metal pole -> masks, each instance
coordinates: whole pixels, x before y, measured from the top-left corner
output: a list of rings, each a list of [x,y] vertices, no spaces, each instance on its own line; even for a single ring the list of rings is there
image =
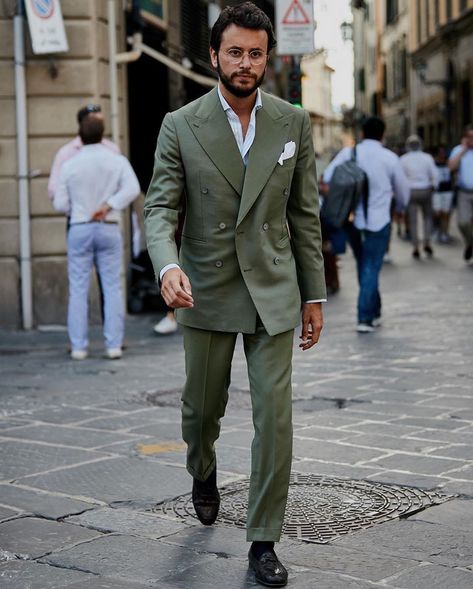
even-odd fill
[[[115,144],[119,145],[120,140],[119,119],[119,113],[117,71],[117,62],[116,57],[117,53],[116,30],[116,21],[115,0],[108,0],[108,34],[109,56],[109,70],[110,92],[110,102],[111,100],[110,112],[112,139]]]
[[[32,328],[33,323],[31,251],[30,234],[29,191],[28,160],[28,141],[25,72],[24,6],[21,0],[17,4],[17,9],[14,18],[14,53],[15,75],[16,104],[17,160],[17,171],[19,206],[20,243],[20,265],[21,287],[22,319],[23,328],[28,330]]]

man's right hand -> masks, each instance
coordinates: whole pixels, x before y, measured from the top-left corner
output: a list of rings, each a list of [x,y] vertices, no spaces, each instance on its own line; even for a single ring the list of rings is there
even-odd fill
[[[161,287],[161,293],[167,305],[172,308],[192,308],[194,304],[191,285],[189,280],[185,273],[179,268],[171,268],[165,272],[162,278]]]

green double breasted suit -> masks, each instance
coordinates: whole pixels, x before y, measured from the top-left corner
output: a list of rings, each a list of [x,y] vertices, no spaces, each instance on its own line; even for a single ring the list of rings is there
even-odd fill
[[[196,477],[204,479],[216,463],[213,444],[219,434],[219,420],[225,410],[234,342],[237,333],[244,333],[256,434],[253,444],[249,510],[248,517],[249,539],[278,539],[284,511],[291,458],[291,409],[290,382],[293,330],[300,322],[301,302],[326,298],[318,207],[315,160],[308,114],[262,91],[262,107],[256,113],[256,135],[245,167],[216,88],[201,98],[165,116],[158,139],[154,172],[145,203],[145,221],[148,249],[156,274],[169,263],[178,263],[190,279],[194,304],[193,309],[178,309],[177,319],[184,328],[187,380],[183,396],[183,434],[188,446],[188,470]],[[186,212],[179,256],[174,239],[178,214],[185,200]],[[274,502],[282,503],[282,509],[274,509]],[[273,518],[268,511],[279,514]]]

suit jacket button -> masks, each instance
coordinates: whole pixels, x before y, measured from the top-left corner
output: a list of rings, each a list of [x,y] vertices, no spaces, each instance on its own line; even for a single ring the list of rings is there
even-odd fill
[[[202,194],[208,194],[208,188],[202,188],[201,190]]]
[[[262,226],[262,228],[265,232],[266,231],[269,229],[269,224],[265,222]]]
[[[222,230],[226,228],[226,224],[224,222],[220,222],[222,223],[219,223],[219,228]]]
[[[217,260],[219,261],[216,261],[215,265],[217,268],[221,268],[223,266],[223,262],[221,260]]]
[[[280,263],[280,259],[279,257],[275,257],[273,261],[276,265]]]
[[[289,192],[288,188],[284,188],[283,193],[284,196],[288,196]]]

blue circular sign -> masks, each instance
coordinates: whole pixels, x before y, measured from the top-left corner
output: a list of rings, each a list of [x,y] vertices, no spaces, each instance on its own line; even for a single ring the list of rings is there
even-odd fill
[[[44,19],[50,18],[54,12],[55,8],[55,0],[31,0],[31,4],[34,11],[37,16]]]

